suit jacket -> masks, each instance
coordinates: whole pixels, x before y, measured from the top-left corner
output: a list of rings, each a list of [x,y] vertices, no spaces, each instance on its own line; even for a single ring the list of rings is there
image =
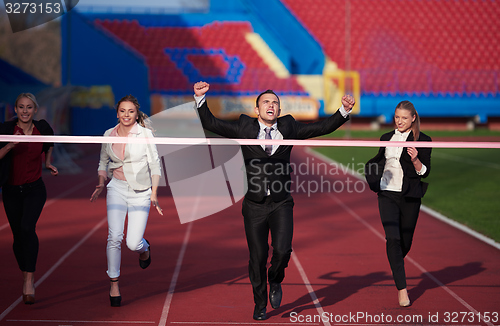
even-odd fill
[[[147,190],[152,186],[151,175],[161,175],[160,163],[156,145],[152,144],[130,143],[125,145],[125,153],[123,161],[114,153],[111,143],[103,143],[101,149],[98,171],[107,171],[108,178],[112,178],[113,170],[122,166],[125,177],[130,187],[136,190]],[[137,134],[131,134],[135,137],[154,137],[151,130],[138,125]],[[107,130],[103,136],[109,136],[115,127]]]
[[[422,163],[427,167],[425,174],[421,176],[416,172],[410,156],[407,151],[407,147],[404,147],[400,158],[400,163],[403,170],[403,178],[402,195],[408,197],[422,198],[426,192],[428,184],[420,180],[426,177],[429,175],[431,167],[431,148],[425,148],[421,147],[417,148],[418,152],[418,157]],[[380,183],[383,173],[385,165],[385,147],[381,147],[377,155],[366,163],[365,168],[365,177],[371,190],[375,192],[380,192]],[[395,132],[394,130],[381,136],[380,141],[389,141]],[[420,133],[418,141],[432,141],[430,137],[420,131]],[[412,130],[408,136],[407,141],[415,141]]]
[[[4,158],[0,160],[0,187],[4,185],[8,180],[10,172],[10,168],[12,159],[12,151],[9,151]],[[37,120],[33,120],[34,125],[41,135],[54,135],[53,130],[47,122],[47,121],[42,119],[38,121]],[[16,117],[14,120],[3,122],[5,123],[0,123],[0,134],[9,135],[13,135],[18,120]],[[39,154],[46,153],[49,149],[55,145],[52,143],[43,143],[42,150]],[[2,148],[8,144],[5,142],[0,143],[0,148]]]
[[[268,156],[260,145],[242,145],[241,150],[244,158],[248,183],[248,188],[245,198],[259,203],[267,194],[267,189],[269,188],[273,201],[277,202],[283,200],[290,195],[291,185],[291,174],[290,157],[292,146],[280,145],[273,155]],[[205,129],[224,137],[238,139],[258,139],[260,128],[257,118],[253,118],[242,114],[237,121],[227,121],[218,119],[211,114],[206,100],[198,110],[202,124]],[[283,135],[283,139],[305,139],[324,135],[332,132],[349,120],[349,116],[345,118],[338,111],[325,120],[307,124],[298,122],[290,115],[277,118],[277,129]]]

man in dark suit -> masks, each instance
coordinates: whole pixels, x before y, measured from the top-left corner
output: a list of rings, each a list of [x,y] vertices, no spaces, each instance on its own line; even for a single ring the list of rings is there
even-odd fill
[[[288,264],[292,250],[293,220],[293,199],[291,195],[290,157],[292,146],[276,145],[246,145],[241,147],[245,162],[248,184],[248,189],[242,204],[245,230],[250,255],[249,264],[249,276],[253,289],[255,307],[253,315],[254,320],[265,320],[267,301],[267,278],[270,285],[269,297],[272,308],[280,308],[282,294],[281,283],[284,278],[284,271]],[[297,122],[290,114],[280,118],[280,102],[278,96],[270,89],[257,96],[255,111],[257,118],[241,115],[237,121],[224,121],[213,116],[208,107],[205,95],[209,88],[209,83],[199,82],[194,85],[195,99],[202,124],[205,129],[227,138],[242,139],[306,139],[331,133],[338,128],[349,119],[348,115],[355,103],[354,98],[348,95],[342,98],[342,107],[333,115],[323,121],[307,124]],[[268,242],[269,230],[271,234],[273,250],[270,269],[266,272],[269,246]]]

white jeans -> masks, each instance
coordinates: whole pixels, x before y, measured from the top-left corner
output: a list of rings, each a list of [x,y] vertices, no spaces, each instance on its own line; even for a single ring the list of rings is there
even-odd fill
[[[151,188],[143,191],[136,191],[131,188],[126,181],[113,178],[107,185],[107,211],[108,227],[107,254],[108,268],[107,273],[110,278],[116,278],[120,276],[121,253],[121,244],[123,239],[125,219],[128,211],[128,217],[126,243],[129,249],[140,254],[146,251],[149,246],[143,237],[146,227],[150,206]]]

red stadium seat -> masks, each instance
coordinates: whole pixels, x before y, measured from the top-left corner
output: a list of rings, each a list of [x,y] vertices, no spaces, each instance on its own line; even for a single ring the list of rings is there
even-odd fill
[[[245,34],[252,31],[252,25],[247,22],[217,22],[201,27],[143,27],[136,21],[103,21],[95,19],[94,24],[106,29],[127,44],[145,56],[146,62],[150,68],[150,83],[153,91],[165,92],[176,91],[191,93],[193,78],[198,78],[199,74],[205,77],[226,78],[234,81],[221,83],[221,79],[217,79],[215,83],[211,83],[211,88],[216,91],[229,92],[257,93],[273,84],[276,92],[287,92],[306,93],[292,76],[284,82],[274,74],[245,39]],[[175,49],[184,49],[215,50],[213,54],[204,53],[187,55],[180,51],[166,52]],[[237,65],[230,70],[229,57],[236,58],[244,65],[244,69]],[[196,69],[189,71],[189,63]],[[224,56],[216,52],[223,50]],[[177,66],[184,61],[181,67]]]
[[[432,66],[440,70],[442,75],[455,76],[454,72],[471,71],[472,75],[479,76],[486,70],[498,76],[500,72],[500,41],[498,37],[500,30],[500,7],[497,1],[481,1],[459,0],[452,1],[430,0],[425,1],[405,0],[390,1],[370,0],[349,1],[351,51],[349,68],[360,72],[362,77],[362,89],[366,92],[393,92],[393,85],[384,81],[384,70],[374,74],[372,69],[380,66],[382,62],[392,61],[391,67],[384,67],[397,75],[409,69],[425,72]],[[344,0],[281,0],[322,46],[326,54],[343,69],[345,68],[345,43],[346,33],[344,27],[346,9]],[[498,88],[493,79],[479,83],[475,79],[458,83],[454,82],[452,77],[446,81],[440,80],[432,83],[438,92],[461,92],[465,89],[476,89],[480,86],[480,91],[487,92]],[[418,78],[419,84],[402,84],[399,92],[409,92],[428,89],[428,81]],[[464,84],[474,84],[473,86],[464,87]],[[387,46],[392,43],[395,47]]]

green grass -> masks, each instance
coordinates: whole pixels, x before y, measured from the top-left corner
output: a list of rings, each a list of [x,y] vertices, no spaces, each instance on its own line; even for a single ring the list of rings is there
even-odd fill
[[[423,204],[499,242],[500,241],[500,149],[458,149],[436,148],[432,150],[431,173],[425,181],[429,183],[429,188],[423,200]],[[358,163],[365,163],[377,153],[378,148],[349,147],[321,147],[316,150],[340,163],[358,166]],[[498,136],[500,133],[496,132],[483,131],[479,133],[475,131],[453,132],[439,131],[441,132],[425,132],[432,137]],[[373,132],[369,131],[351,131],[351,138],[371,138],[378,139],[384,131]],[[335,136],[342,136],[337,131]]]

